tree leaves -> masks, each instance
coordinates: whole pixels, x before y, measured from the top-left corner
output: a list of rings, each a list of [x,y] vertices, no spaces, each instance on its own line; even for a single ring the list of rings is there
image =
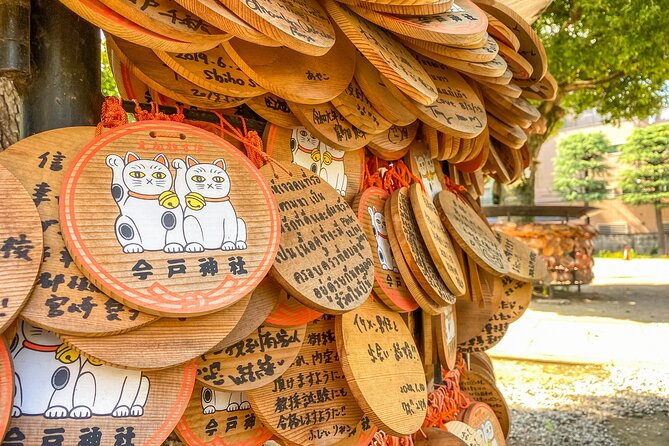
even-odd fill
[[[606,183],[605,176],[609,168],[605,162],[605,154],[610,150],[610,143],[603,133],[579,133],[565,137],[558,142],[557,153],[555,160],[555,167],[553,188],[565,201],[580,201],[589,202],[603,200],[606,196]]]
[[[625,145],[621,147],[622,152],[620,160],[629,166],[621,174],[621,187],[623,191],[622,198],[624,202],[637,205],[642,204],[669,205],[669,124],[665,123],[637,129],[632,134]]]

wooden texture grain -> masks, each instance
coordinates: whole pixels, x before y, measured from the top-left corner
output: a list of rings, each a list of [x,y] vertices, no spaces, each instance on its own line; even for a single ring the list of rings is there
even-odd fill
[[[337,109],[352,125],[369,134],[374,135],[381,133],[390,127],[391,123],[381,116],[375,109],[354,78],[343,92],[331,101]]]
[[[471,426],[478,431],[487,443],[490,444],[494,441],[501,446],[505,446],[510,426],[510,413],[505,401],[499,390],[495,385],[485,380],[470,373],[469,376],[463,376],[461,383],[461,389],[467,392],[480,402],[474,403],[463,413],[462,421]],[[492,435],[489,434],[492,429]]]
[[[409,37],[399,38],[408,48],[416,50],[418,52],[422,49],[451,58],[458,59],[465,61],[476,62],[488,62],[493,60],[499,52],[498,44],[496,40],[489,36],[486,39],[485,45],[481,48],[473,48],[475,49],[453,47],[429,41],[422,40]]]
[[[319,139],[327,144],[344,151],[355,151],[360,149],[366,145],[372,136],[357,128],[348,121],[344,117],[331,102],[327,102],[316,105],[305,105],[289,102],[291,108],[300,122],[305,127]]]
[[[499,231],[494,231],[495,236],[500,244],[509,264],[509,270],[507,274],[516,280],[525,281],[539,280],[545,278],[548,273],[545,264],[529,246],[517,238],[507,235]]]
[[[456,364],[458,350],[457,331],[457,317],[455,305],[449,305],[442,314],[432,317],[433,335],[441,365],[445,370],[455,370]]]
[[[285,99],[279,97],[271,93],[252,98],[247,101],[246,105],[250,108],[262,118],[277,126],[289,129],[296,127],[301,126],[300,122],[296,118]]]
[[[423,1],[419,2],[380,2],[361,0],[340,0],[341,3],[353,6],[364,7],[374,11],[402,16],[404,15],[413,16],[419,16],[445,13],[451,10],[453,4],[453,0],[432,0],[428,2]]]
[[[403,127],[393,125],[387,131],[372,138],[368,145],[368,149],[383,159],[390,160],[395,160],[400,159],[406,155],[410,149],[410,145],[417,135],[419,124],[418,120],[413,123]]]
[[[460,439],[468,446],[487,446],[490,444],[488,442],[484,441],[480,433],[470,426],[462,422],[458,421],[451,421],[446,423],[446,427],[450,433],[456,436]]]

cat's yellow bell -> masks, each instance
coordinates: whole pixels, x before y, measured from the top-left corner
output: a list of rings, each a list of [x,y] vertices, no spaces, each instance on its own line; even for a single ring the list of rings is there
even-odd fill
[[[206,202],[204,198],[201,194],[194,192],[189,192],[185,198],[187,207],[193,210],[200,210],[205,206]]]
[[[332,154],[328,151],[326,151],[323,155],[323,161],[325,165],[329,165],[332,163],[333,159],[333,158]]]
[[[58,348],[55,355],[55,359],[56,359],[65,364],[71,364],[79,358],[80,354],[70,346],[66,344],[61,344]]]
[[[175,192],[169,191],[165,191],[160,194],[159,199],[159,205],[168,209],[175,209],[179,204],[179,199]]]
[[[316,148],[311,151],[311,159],[316,162],[320,161],[321,154],[320,153],[320,149],[318,148]]]

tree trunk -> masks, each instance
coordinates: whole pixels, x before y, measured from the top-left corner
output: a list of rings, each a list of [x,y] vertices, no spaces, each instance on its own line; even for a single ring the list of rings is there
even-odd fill
[[[19,137],[20,109],[20,99],[12,81],[4,77],[0,77],[0,150],[3,150],[18,141]]]
[[[658,254],[663,255],[667,255],[668,253],[666,247],[666,239],[663,226],[662,213],[662,208],[660,204],[656,202],[655,207],[656,224],[658,229]]]

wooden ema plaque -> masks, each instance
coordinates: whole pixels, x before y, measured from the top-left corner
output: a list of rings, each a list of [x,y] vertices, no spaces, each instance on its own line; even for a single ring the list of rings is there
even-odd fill
[[[505,26],[513,31],[518,40],[519,44],[518,53],[532,65],[533,71],[530,77],[531,81],[536,82],[540,81],[546,73],[547,69],[547,58],[544,46],[536,33],[526,21],[522,17],[509,7],[496,0],[474,0],[477,6],[494,17]]]
[[[400,159],[408,153],[411,143],[415,138],[417,134],[419,125],[419,120],[403,127],[392,125],[387,131],[375,136],[369,143],[367,148],[377,156],[383,159],[391,161]]]
[[[554,101],[557,95],[557,82],[550,72],[547,72],[543,79],[536,83],[522,85],[523,89],[523,98],[545,101]]]
[[[512,71],[514,78],[519,79],[529,79],[533,71],[533,68],[531,64],[513,49],[503,44],[499,44],[499,54],[504,58],[507,63],[508,68]]]
[[[286,294],[278,284],[268,274],[252,293],[250,300],[243,314],[231,332],[215,346],[210,349],[210,352],[219,351],[242,340],[255,331],[278,305],[281,294]]]
[[[408,289],[399,270],[391,248],[386,222],[384,214],[386,201],[390,195],[383,189],[376,187],[370,187],[357,197],[352,208],[357,211],[357,216],[363,230],[371,246],[374,265],[374,275],[375,279],[373,289],[375,295],[392,310],[399,312],[406,312],[416,310],[418,306]]]
[[[489,36],[485,40],[485,45],[480,48],[462,48],[449,46],[429,41],[422,40],[409,37],[401,37],[400,40],[408,47],[412,49],[416,48],[425,50],[451,58],[472,62],[489,62],[495,58],[499,50],[497,41],[493,38]]]
[[[431,15],[444,13],[450,11],[454,0],[435,0],[428,2],[417,2],[417,4],[404,4],[372,2],[361,0],[345,0],[340,3],[342,3],[354,6],[365,7],[371,10],[391,14],[403,16],[410,16]]]
[[[339,194],[316,174],[297,165],[284,163],[273,163],[260,169],[277,201],[281,222],[281,243],[271,271],[272,275],[290,295],[297,298],[304,304],[318,311],[335,314],[349,311],[363,303],[371,292],[374,279],[370,245],[353,211]]]
[[[323,313],[314,310],[302,304],[296,299],[284,292],[280,297],[276,307],[265,320],[265,324],[276,326],[294,326],[308,323],[323,316]]]
[[[465,442],[450,432],[437,428],[422,428],[418,438],[423,435],[425,439],[417,439],[413,442],[415,446],[468,446]]]
[[[494,274],[500,275],[508,273],[508,263],[492,231],[488,225],[470,205],[462,198],[450,191],[443,191],[435,198],[435,203],[442,221],[456,242],[464,249],[468,256],[472,256],[481,267]]]
[[[241,2],[237,0],[220,0],[223,4],[242,19],[256,29],[291,49],[309,55],[318,56],[326,54],[335,43],[335,34],[327,14],[316,0],[255,0],[251,2]]]
[[[168,37],[142,27],[124,17],[97,0],[60,0],[64,5],[82,18],[105,31],[132,43],[154,49],[175,52],[194,52],[208,50],[219,44],[216,40],[195,43],[191,41],[186,42]]]
[[[289,367],[301,349],[307,325],[285,328],[260,325],[252,334],[222,350],[205,354],[198,359],[198,366],[197,379],[207,386],[219,390],[234,392],[246,391],[266,385],[282,375]]]
[[[226,309],[202,316],[183,318],[162,318],[157,321],[131,331],[110,336],[86,337],[57,334],[68,345],[104,363],[120,367],[144,370],[166,368],[186,362],[209,351],[228,335],[240,320],[250,301],[250,294]]]
[[[520,43],[513,31],[499,20],[493,15],[486,11],[484,11],[488,19],[488,33],[492,37],[516,51],[520,50]]]
[[[546,277],[548,273],[544,262],[527,244],[516,238],[505,234],[499,231],[494,231],[495,236],[503,251],[507,259],[509,265],[509,269],[507,275],[519,281],[527,281],[540,280]]]
[[[465,294],[466,286],[465,279],[450,237],[440,220],[437,210],[430,198],[419,184],[412,184],[409,190],[410,200],[420,234],[440,276],[452,294],[459,297]]]
[[[128,331],[154,321],[155,317],[124,306],[101,292],[77,268],[65,246],[60,231],[58,197],[64,172],[69,168],[71,161],[82,148],[86,146],[95,135],[95,127],[71,127],[43,132],[25,139],[10,147],[0,154],[0,162],[20,175],[23,186],[33,194],[32,203],[26,196],[27,206],[31,213],[36,205],[39,216],[35,223],[41,222],[41,235],[26,234],[25,239],[31,242],[19,243],[15,248],[17,253],[25,252],[32,260],[25,263],[40,268],[35,282],[34,275],[26,279],[24,297],[32,290],[26,305],[21,312],[21,316],[33,325],[57,332],[85,336],[98,336]],[[4,321],[12,313],[9,308],[19,309],[16,294],[8,288],[3,291],[3,297],[7,299],[7,305],[2,311],[7,315],[0,320],[4,329]],[[12,280],[5,279],[0,283],[20,285],[25,274],[18,274],[7,265],[0,269],[0,274],[12,274]],[[0,257],[0,262],[15,259],[14,249],[7,245],[7,258]],[[43,238],[46,255],[38,254],[36,242]],[[21,210],[21,194],[12,193],[19,206],[12,209]],[[15,214],[12,219],[12,224],[21,222]],[[24,216],[22,225],[26,229]]]
[[[478,42],[485,38],[488,21],[484,13],[469,0],[456,0],[448,12],[426,15],[397,16],[378,12],[362,7],[351,6],[352,10],[366,19],[395,33],[414,38],[446,45],[461,46]]]
[[[249,108],[259,115],[260,117],[277,126],[290,129],[301,125],[291,110],[289,105],[284,99],[270,93],[250,99],[246,104]]]
[[[324,142],[342,151],[351,151],[358,150],[365,146],[371,137],[348,122],[331,102],[315,105],[303,105],[288,102],[291,108],[302,125]]]
[[[16,387],[11,420],[2,444],[57,445],[95,444],[102,446],[128,445],[143,446],[158,446],[166,439],[178,422],[187,405],[195,380],[195,362],[159,371],[126,370],[105,365],[78,353],[65,345],[52,333],[20,321],[10,352],[13,362]]]
[[[326,0],[325,5],[332,19],[368,61],[377,68],[383,76],[399,89],[420,104],[428,105],[435,101],[437,97],[436,88],[425,71],[416,61],[410,52],[387,32],[361,18],[344,5],[338,3],[333,0]]]
[[[390,434],[400,436],[410,435],[419,429],[425,417],[427,406],[427,386],[419,352],[407,327],[400,316],[377,301],[370,299],[361,306],[336,318],[336,339],[341,351],[340,358],[346,378],[353,394],[364,413],[368,415],[375,426]]]
[[[532,122],[537,121],[541,116],[540,112],[524,98],[512,98],[489,90],[486,95],[489,100],[499,107],[507,110],[521,119]]]
[[[139,2],[131,0],[100,0],[100,2],[119,14],[141,26],[169,38],[186,42],[209,43],[216,45],[231,37],[207,23],[199,17],[195,16],[175,2],[168,0],[151,0],[147,2]]]
[[[506,446],[505,434],[502,427],[502,421],[496,416],[496,412],[491,409],[488,404],[479,402],[473,404],[465,411],[462,419],[464,423],[474,428],[479,435],[483,438],[484,444],[491,445]]]
[[[192,13],[211,24],[235,37],[257,44],[273,47],[281,46],[281,44],[273,39],[257,30],[241,19],[227,8],[218,0],[174,0],[179,4]]]
[[[492,115],[488,113],[488,121],[490,136],[511,149],[520,149],[527,141],[527,136],[523,130],[517,125],[509,125],[497,119]]]
[[[107,132],[93,141],[77,155],[65,176],[60,197],[60,215],[64,240],[74,261],[94,285],[118,300],[149,313],[173,317],[202,315],[229,306],[253,290],[270,268],[279,246],[279,218],[274,198],[269,187],[253,164],[232,145],[206,131],[188,125],[172,122],[146,121],[126,125]]]
[[[335,319],[331,316],[326,316],[308,324],[303,346],[295,360],[287,371],[273,382],[262,387],[248,391],[247,396],[256,414],[265,426],[281,439],[305,446],[328,446],[347,438],[356,427],[363,417],[363,413],[355,399],[345,377],[337,350],[335,334]]]
[[[470,426],[460,421],[451,421],[445,424],[448,432],[454,435],[463,441],[466,446],[494,446],[493,443],[484,442],[484,441],[480,433]]]
[[[397,231],[394,226],[393,219],[389,218],[386,222],[386,228],[388,233],[388,237],[396,264],[406,287],[411,295],[422,309],[422,310],[431,315],[437,315],[441,313],[445,310],[445,305],[438,304],[423,290],[422,285],[418,282],[409,266],[397,237]],[[392,215],[392,211],[391,200],[387,199],[385,204],[384,215]]]
[[[331,101],[340,113],[354,126],[367,133],[374,135],[378,134],[388,129],[392,124],[381,116],[375,109],[360,87],[357,81],[353,78],[346,89],[339,95]]]
[[[3,337],[0,337],[0,391],[4,397],[0,401],[0,435],[4,435],[8,426],[12,412],[12,408],[13,400],[7,396],[12,395],[15,388],[13,366],[7,343]]]
[[[339,95],[347,86],[353,77],[355,60],[355,47],[338,31],[337,41],[330,51],[321,56],[306,55],[285,47],[277,48],[269,48],[260,46],[238,39],[233,39],[222,44],[226,51],[243,72],[269,91],[287,100],[305,104],[318,104],[329,101]]]
[[[409,153],[407,154],[405,163],[409,168],[412,173],[420,179],[424,190],[431,200],[442,190],[442,182],[436,170],[442,166],[440,164],[436,165],[431,155],[430,150],[424,141],[414,141],[410,146]],[[422,125],[423,130],[432,128],[426,125]],[[435,131],[433,136],[438,136]]]
[[[179,75],[163,63],[157,55],[151,50],[106,34],[107,43],[114,54],[135,76],[151,88],[172,99],[185,104],[207,109],[220,109],[240,105],[245,102],[248,98],[234,97],[214,92],[202,88]]]
[[[269,156],[281,162],[294,163],[317,174],[343,197],[350,204],[360,190],[364,171],[364,150],[346,152],[332,147],[321,141],[305,127],[298,126],[288,129],[271,125],[266,127],[264,138],[265,150]]]
[[[0,216],[0,332],[7,328],[18,315],[20,310],[26,305],[40,268],[40,263],[44,253],[42,230],[40,222],[40,216],[36,208],[37,200],[41,195],[32,195],[33,201],[29,193],[14,175],[2,165],[0,165],[0,187],[5,197],[11,199],[11,205]]]
[[[439,305],[444,306],[455,302],[455,298],[442,279],[437,269],[421,234],[409,196],[408,188],[402,188],[392,193],[390,200],[393,225],[397,239],[403,251],[409,267],[417,280],[428,295]]]
[[[470,340],[475,338],[480,335],[491,318],[498,310],[503,294],[502,283],[500,278],[487,273],[480,269],[472,260],[468,258],[468,266],[470,282],[470,299],[457,299],[456,304],[458,341],[460,345],[466,345]]]
[[[433,316],[432,321],[434,342],[435,342],[439,359],[443,368],[447,370],[452,370],[456,367],[456,363],[458,350],[456,309],[454,305],[448,305],[443,313],[437,316]]]
[[[197,53],[170,53],[159,51],[154,51],[159,58],[168,66],[177,73],[198,86],[207,90],[229,96],[246,97],[252,97],[264,94],[266,90],[261,87],[252,79],[246,75],[242,71],[222,47],[218,46],[208,51]]]
[[[121,98],[126,99],[136,99],[141,101],[150,102],[152,99],[147,85],[138,79],[130,71],[125,65],[121,63],[111,50],[108,47],[107,52],[111,70]]]
[[[437,87],[438,97],[434,103],[425,106],[412,101],[391,85],[386,85],[391,93],[406,107],[417,115],[420,120],[439,131],[455,136],[467,138],[473,138],[482,132],[486,124],[486,115],[482,102],[462,76],[444,65],[422,56],[417,56],[421,65],[428,73],[434,83]]]
[[[382,81],[380,72],[364,57],[359,54],[356,57],[355,78],[363,92],[372,105],[379,113],[384,118],[394,125],[399,126],[405,126],[414,122],[417,118],[408,110],[404,107],[390,94]]]
[[[180,439],[190,446],[217,446],[224,445],[247,446],[261,446],[273,436],[272,432],[265,428],[255,415],[244,392],[219,390],[208,387],[196,381],[193,391],[185,411],[176,428],[176,432]]]

